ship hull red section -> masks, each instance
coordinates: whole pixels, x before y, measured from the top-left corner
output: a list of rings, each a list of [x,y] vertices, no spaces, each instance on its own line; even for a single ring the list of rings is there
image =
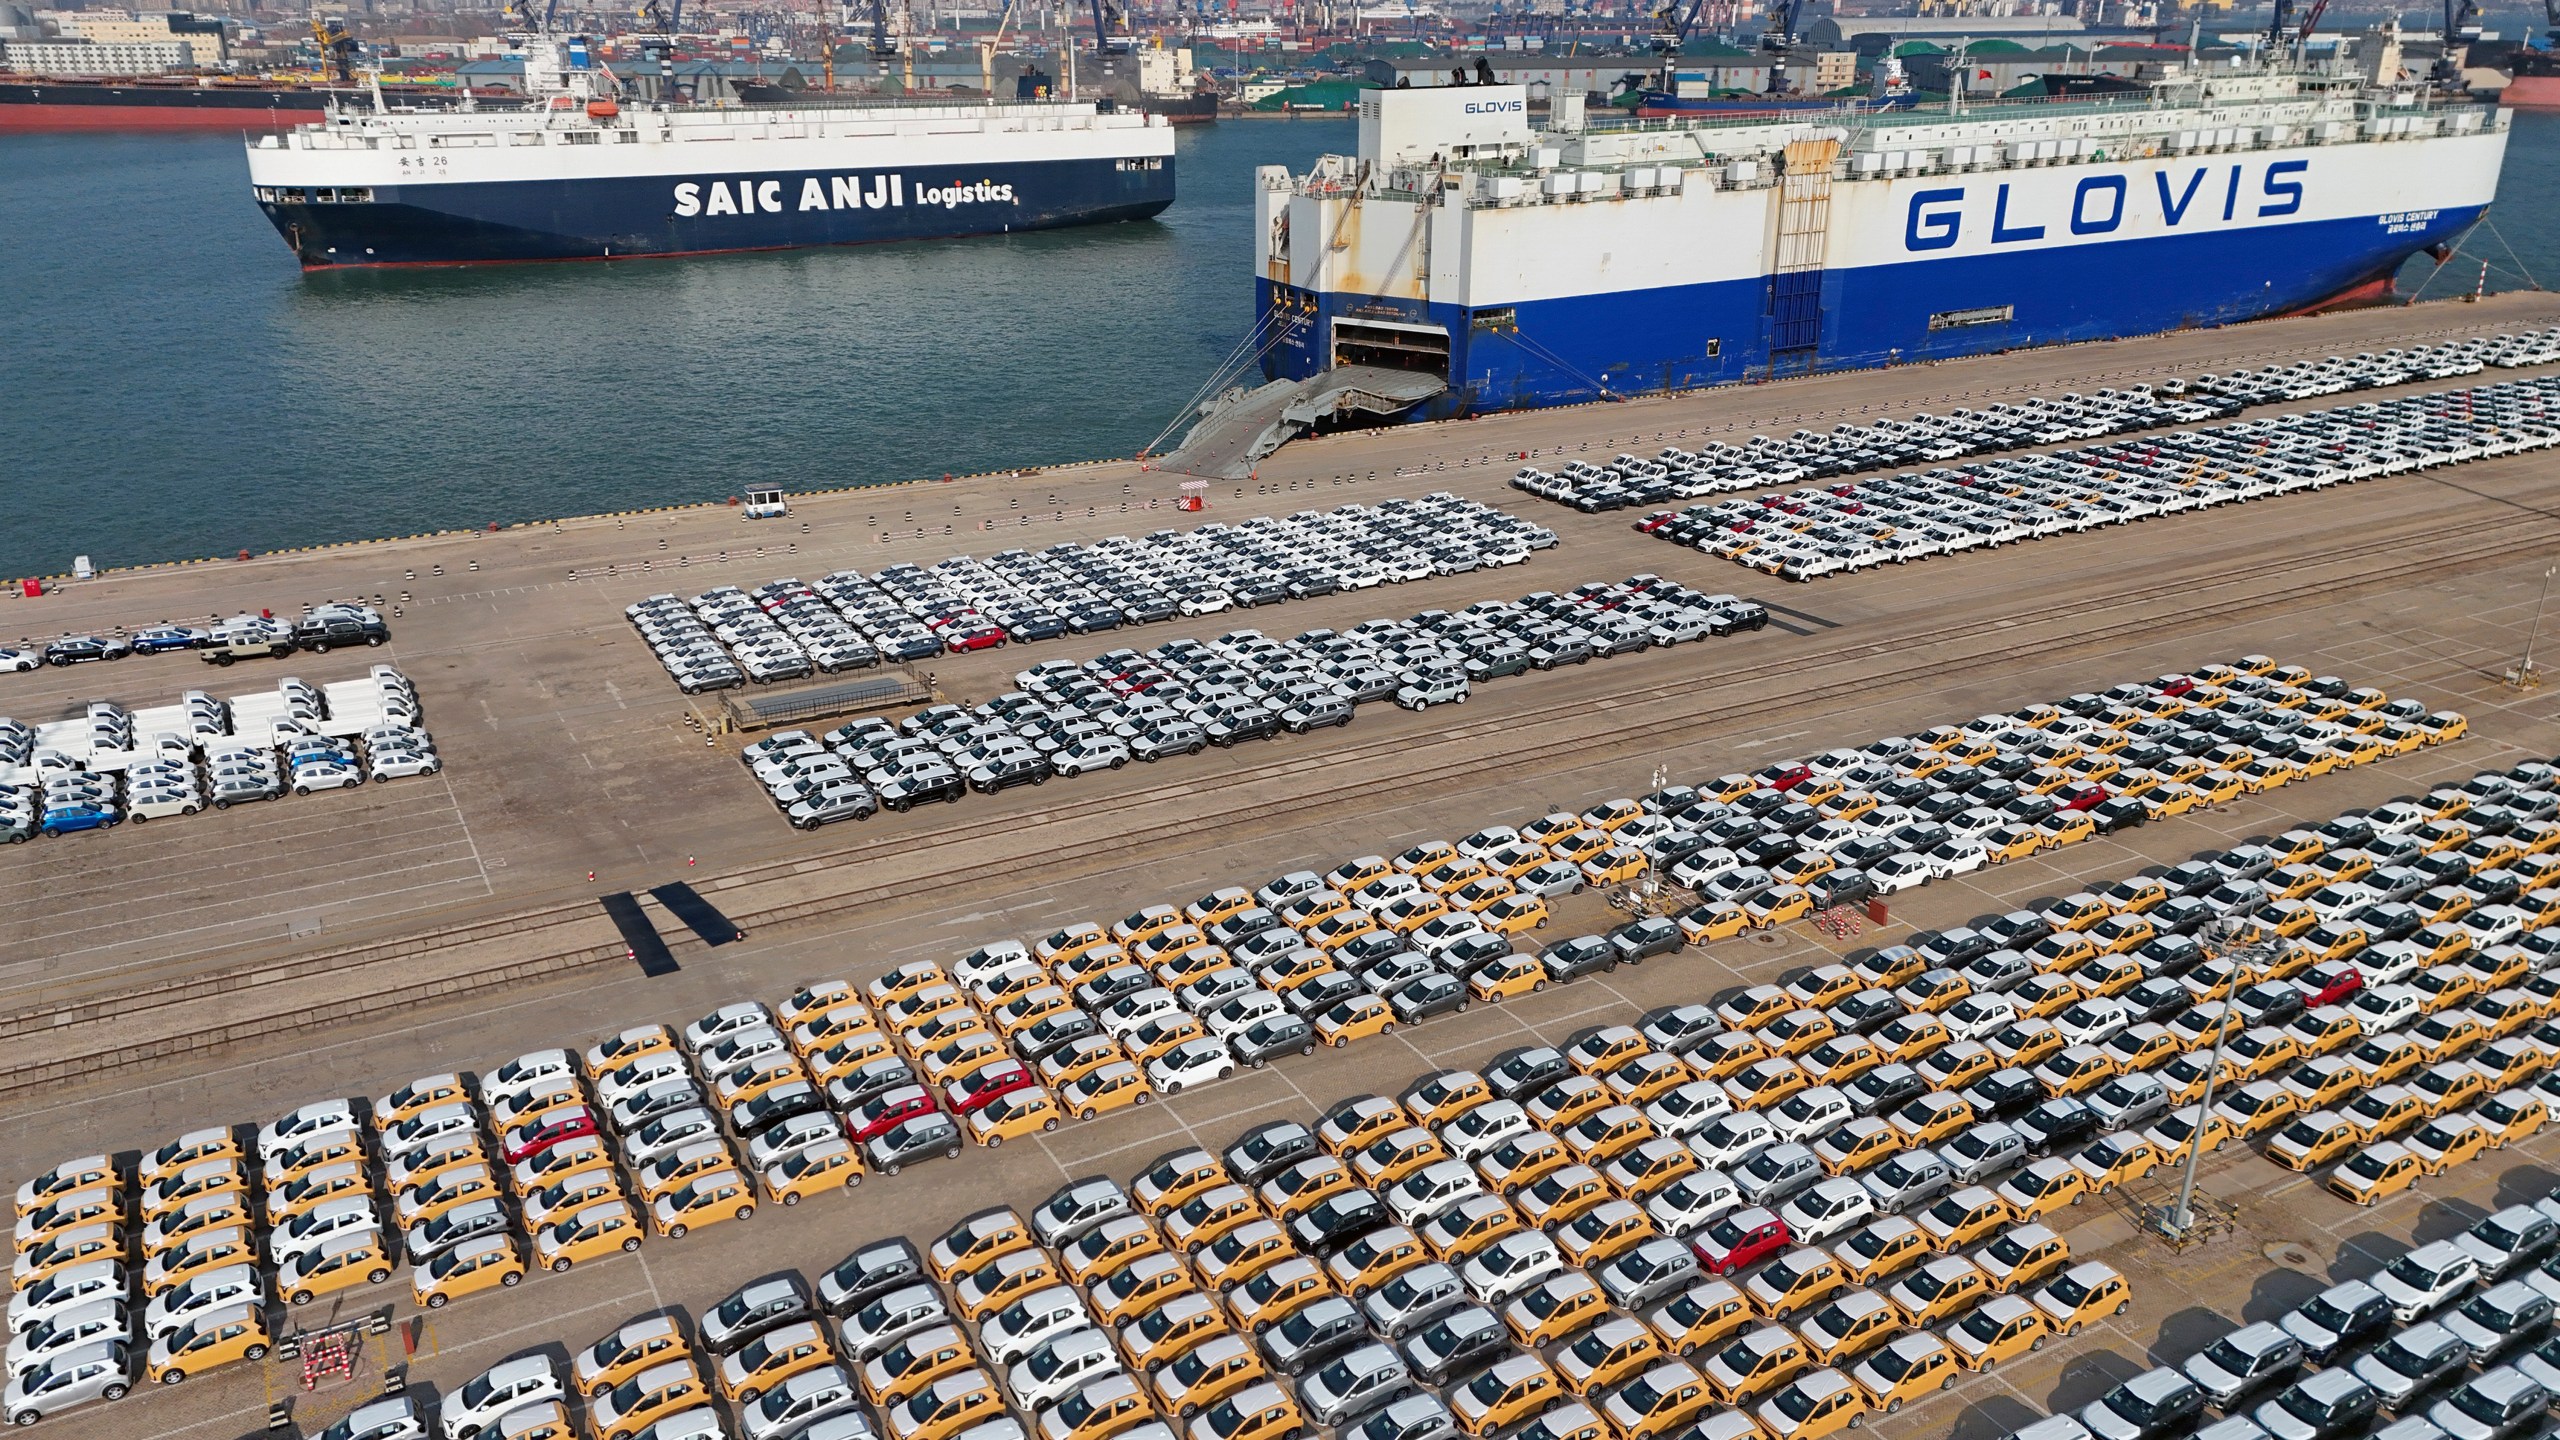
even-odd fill
[[[321,120],[322,107],[244,107],[202,108],[155,104],[117,105],[82,104],[74,105],[23,104],[0,106],[0,132],[153,131],[235,132],[244,130],[281,131]]]
[[[2498,103],[2511,108],[2540,109],[2560,109],[2560,75],[2517,75],[2498,96]]]

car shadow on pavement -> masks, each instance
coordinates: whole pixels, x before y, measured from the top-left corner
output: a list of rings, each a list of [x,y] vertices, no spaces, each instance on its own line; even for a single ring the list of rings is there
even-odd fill
[[[2491,1211],[2476,1201],[2446,1197],[2430,1200],[2421,1210],[2411,1230],[2411,1245],[2422,1245],[2461,1234]]]
[[[2215,1310],[2199,1305],[2190,1305],[2164,1317],[2149,1346],[2149,1358],[2154,1365],[2174,1365],[2207,1346],[2234,1327],[2231,1318]]]
[[[2495,1203],[2501,1208],[2518,1204],[2527,1204],[2551,1194],[2555,1186],[2560,1186],[2560,1174],[2542,1165],[2527,1163],[2512,1166],[2500,1174]]]
[[[2405,1237],[2377,1230],[2368,1229],[2340,1238],[2329,1271],[2329,1282],[2333,1284],[2366,1277],[2409,1248],[2410,1244]]]
[[[2140,1356],[2130,1356],[2111,1350],[2093,1350],[2074,1355],[2064,1366],[2053,1389],[2044,1399],[2049,1413],[2076,1411],[2122,1382],[2151,1368],[2150,1363]]]
[[[2326,1289],[2328,1283],[2319,1277],[2299,1270],[2276,1268],[2261,1274],[2254,1283],[2249,1297],[2241,1308],[2240,1317],[2245,1324],[2274,1320]]]
[[[1966,1407],[1956,1418],[1948,1432],[1949,1440],[1996,1440],[2017,1430],[2041,1417],[2035,1409],[2023,1401],[2007,1395],[1995,1395]]]

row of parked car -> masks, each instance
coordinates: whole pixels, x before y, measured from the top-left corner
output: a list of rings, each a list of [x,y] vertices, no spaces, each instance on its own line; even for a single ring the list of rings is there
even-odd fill
[[[1532,551],[1556,544],[1554,532],[1442,491],[1426,496],[1131,537],[951,558],[930,567],[898,564],[876,572],[838,571],[810,583],[789,577],[747,589],[725,585],[687,599],[652,596],[625,612],[686,693],[863,668],[887,659],[908,661],[1140,624],[1523,563]]]
[[[256,802],[440,772],[442,763],[431,734],[417,723],[421,711],[413,685],[397,671],[381,665],[367,683],[382,722],[353,735],[323,734],[313,722],[290,717],[262,720],[252,733],[234,735],[223,703],[195,691],[185,697],[185,731],[137,735],[132,716],[104,701],[89,706],[89,743],[77,749],[53,749],[40,744],[37,729],[0,716],[0,770],[20,782],[0,785],[0,842],[16,843]],[[317,717],[317,692],[301,686],[312,697]]]
[[[324,654],[333,648],[387,644],[391,632],[376,608],[351,603],[333,602],[311,608],[291,622],[266,615],[243,615],[209,626],[159,625],[124,634],[66,636],[33,649],[0,646],[0,674],[126,658],[130,656],[196,651],[210,663],[226,664],[253,655]]]
[[[2403,396],[2328,410],[2233,422],[2222,426],[1847,483],[1770,493],[1651,513],[1634,523],[1636,530],[1795,581],[2161,516],[2560,445],[2560,377],[2537,377],[2465,390]]]
[[[1309,632],[1285,640],[1242,629],[1206,642],[1180,638],[1144,652],[1122,648],[1083,662],[1047,661],[1015,676],[1019,688],[972,708],[940,704],[894,722],[868,716],[822,734],[785,731],[747,745],[740,758],[792,824],[803,829],[976,792],[984,793],[1261,739],[1347,725],[1363,703],[1386,700],[1410,711],[1465,701],[1476,684],[1505,676],[1764,627],[1766,608],[1733,595],[1707,595],[1652,575],[1523,597]]]
[[[2033,396],[1974,409],[1836,425],[1829,433],[1800,429],[1787,437],[1754,436],[1746,442],[1705,444],[1695,451],[1669,447],[1652,459],[1621,453],[1605,465],[1573,460],[1554,473],[1532,465],[1515,474],[1513,485],[1528,493],[1592,513],[1851,475],[2236,416],[2248,407],[2477,373],[2487,364],[2510,368],[2548,363],[2545,354],[2560,357],[2560,335],[2537,331],[2318,360],[2051,397]]]
[[[791,1010],[792,1039],[783,1043],[794,1056],[824,1054],[831,1065],[853,1064],[854,1072],[892,1058],[889,1053],[874,1053],[870,1047],[881,1042],[880,1028],[873,1020],[873,1005],[895,1020],[913,1020],[920,1023],[903,1027],[900,1034],[904,1054],[896,1062],[902,1070],[909,1059],[926,1066],[943,1065],[942,1074],[958,1080],[957,1085],[945,1080],[941,1097],[917,1085],[920,1096],[906,1097],[910,1101],[918,1097],[937,1108],[945,1102],[967,1115],[978,1105],[1003,1113],[1013,1108],[995,1103],[1034,1088],[1022,1083],[1022,1057],[1002,1054],[1006,1046],[986,1031],[984,1024],[955,1013],[968,1005],[965,999],[956,1001],[946,980],[910,968],[874,983],[870,1007],[855,1001],[845,986],[812,987],[810,991],[793,999]],[[731,1051],[718,1051],[713,1048],[744,1035],[779,1032],[782,1026],[772,1022],[783,1019],[763,1010],[762,1006],[732,1007],[699,1021],[679,1043],[654,1026],[624,1035],[597,1048],[588,1058],[588,1071],[598,1077],[599,1093],[592,1098],[556,1090],[542,1097],[558,1107],[575,1106],[581,1115],[557,1115],[544,1124],[594,1127],[594,1105],[617,1105],[612,1124],[651,1125],[675,1112],[658,1108],[671,1102],[661,1088],[663,1081],[677,1078],[672,1074],[657,1076],[649,1069],[632,1066],[630,1062],[679,1048],[698,1054],[709,1050],[718,1058],[735,1058]],[[827,1164],[821,1172],[829,1184],[856,1178],[860,1172],[844,1155],[852,1136],[838,1131],[833,1121],[814,1125],[798,1123],[817,1116],[814,1110],[782,1117],[775,1132],[797,1142],[801,1147],[765,1158],[762,1179],[769,1193],[796,1178],[796,1173],[775,1174],[777,1167],[788,1167],[805,1153],[818,1152]],[[1092,1038],[1094,1023],[1088,1016],[1071,1017],[1057,1004],[1062,997],[1054,993],[1040,997],[1034,1004],[997,1012],[997,1023],[1018,1025],[1015,1034],[1032,1034],[1036,1043],[1053,1041],[1063,1032],[1070,1034],[1070,1047],[1076,1039]],[[932,1127],[934,1122],[916,1123],[921,1117],[911,1111],[903,1118],[893,1117],[885,1106],[879,1111],[865,1112],[862,1118],[866,1125],[889,1121],[887,1127],[868,1137],[873,1142],[903,1131],[903,1135],[884,1145],[874,1145],[873,1168],[891,1172],[914,1155],[906,1146]],[[689,1144],[698,1146],[703,1136],[679,1136],[663,1130],[650,1138],[669,1149],[651,1151],[650,1163],[677,1157],[679,1165],[691,1164],[695,1168],[658,1178],[663,1182],[681,1181],[688,1186],[705,1175],[700,1166],[714,1163],[722,1168],[713,1175],[735,1176],[734,1165],[721,1145],[710,1151],[695,1149],[690,1157],[680,1156]],[[1012,979],[1003,984],[1018,987],[1031,977],[1023,974],[1020,959],[992,946],[989,952],[982,952],[963,964],[970,972],[965,978],[985,987],[984,993],[991,995],[1000,991],[994,977],[1011,973]],[[1091,958],[1097,965],[1110,957],[1105,953],[1112,941],[1083,932],[1064,932],[1043,946],[1044,958],[1069,965]],[[717,1086],[734,1073],[752,1077],[747,1084],[763,1084],[772,1087],[753,1095],[742,1095],[745,1104],[765,1098],[774,1089],[807,1083],[791,1073],[776,1073],[784,1068],[770,1063],[758,1068],[735,1072],[700,1069],[695,1073]],[[1043,1054],[1043,1078],[1060,1081],[1074,1066],[1099,1061],[1098,1069],[1116,1064],[1122,1066],[1123,1088],[1135,1090],[1132,1099],[1155,1088],[1151,1083],[1140,1091],[1126,1084],[1128,1061],[1094,1053],[1094,1046],[1084,1046],[1063,1064],[1053,1067],[1046,1064],[1049,1054]],[[1140,944],[1164,939],[1187,920],[1187,916],[1143,913],[1124,923],[1130,938]],[[566,1056],[555,1053],[524,1058],[499,1073],[515,1083],[532,1076],[565,1072]],[[1214,924],[1254,907],[1252,901],[1260,898],[1239,893],[1207,896],[1198,908],[1203,916],[1212,916]],[[462,1085],[458,1077],[432,1077],[402,1092],[411,1099],[399,1103],[402,1108],[412,1103],[424,1103],[434,1110],[446,1084]],[[1736,1046],[1718,1046],[1713,1053],[1711,1070],[1679,1082],[1711,1081],[1718,1091],[1726,1088],[1712,1069],[1728,1069],[1738,1060],[1753,1058]],[[513,1255],[512,1242],[491,1249],[507,1252],[490,1261],[499,1277],[486,1283],[505,1284],[507,1274],[521,1274],[522,1262]],[[1658,1017],[1665,1026],[1677,1026],[1676,1030],[1666,1029],[1663,1033],[1690,1037],[1711,1027],[1698,1016],[1694,1014],[1680,1017]],[[913,1083],[913,1071],[897,1076],[874,1069],[855,1085],[842,1087],[848,1100],[859,1092],[858,1086],[875,1085],[894,1079]],[[478,1145],[476,1122],[468,1144],[454,1139],[448,1147],[456,1153],[446,1157],[467,1166],[474,1162]],[[327,1114],[300,1114],[286,1129],[315,1125],[326,1127],[346,1108],[322,1105]],[[598,1151],[603,1148],[592,1134],[554,1133],[547,1138],[550,1145],[586,1146]],[[1598,942],[1630,953],[1651,943],[1641,934],[1626,934]],[[1896,980],[1896,968],[1911,968],[1923,952],[1917,949],[1893,958],[1877,978]],[[1739,1088],[1744,1098],[1768,1098],[1776,1093],[1770,1084],[1747,1082]],[[1937,1038],[1942,1049],[1971,1043],[1977,1052],[1990,1050],[1980,1042],[1955,1041],[1941,1026]],[[739,1203],[735,1189],[722,1196],[708,1214],[725,1218],[735,1215],[733,1208],[724,1215],[720,1206]],[[1946,994],[1944,985],[1925,988],[1914,997],[1925,1007]],[[1801,1039],[1811,1031],[1799,1024],[1785,1027],[1780,1037],[1782,1044]],[[1424,847],[1432,854],[1410,857],[1417,871],[1434,858],[1444,860],[1449,857],[1439,854],[1441,847]],[[958,1134],[939,1130],[941,1153],[950,1153],[958,1148]],[[595,1238],[616,1244],[637,1244],[636,1223],[631,1233],[616,1238],[601,1234]],[[933,1040],[954,1034],[959,1043],[930,1051],[919,1048]],[[1982,1066],[1968,1061],[1962,1068],[1950,1067],[1951,1076],[1980,1075]],[[600,1091],[608,1075],[616,1084],[616,1100],[608,1101]],[[1043,989],[1054,991],[1061,987],[1035,985],[1013,997],[1019,1000]],[[1759,1193],[1763,1199],[1792,1198],[1778,1196],[1774,1188],[1763,1188]],[[866,1098],[875,1100],[902,1087],[891,1085]],[[1097,1072],[1089,1071],[1062,1082],[1071,1086]],[[1150,1039],[1161,1042],[1167,1033],[1160,1028],[1148,1032]],[[1972,942],[1960,938],[1945,950],[1950,957],[1958,947]],[[783,1053],[783,1047],[760,1050],[762,1055],[778,1057]],[[1552,954],[1539,960],[1542,966],[1552,964],[1563,958]],[[546,1137],[539,1130],[524,1137],[529,1143]],[[723,1186],[713,1185],[708,1192],[696,1190],[691,1193],[717,1195]],[[797,1191],[780,1196],[786,1205],[797,1198]],[[1320,938],[1339,939],[1344,926]],[[1294,879],[1290,884],[1302,887],[1312,876]],[[1151,1015],[1141,1026],[1169,1017]],[[684,1094],[695,1095],[688,1076]],[[1047,977],[1055,981],[1069,976],[1053,972]],[[772,1041],[758,1038],[756,1046],[771,1046]],[[1828,1064],[1828,1059],[1818,1056],[1811,1064]],[[1080,944],[1085,947],[1068,957],[1067,952]],[[716,1119],[708,1137],[717,1137]],[[491,1238],[484,1235],[466,1238],[473,1241]],[[1025,1015],[1037,1014],[1039,1018],[1025,1022]],[[838,1087],[830,1080],[830,1098]],[[733,1051],[748,1051],[752,1047],[736,1046]],[[1725,1096],[1729,1105],[1735,1098],[1729,1091]],[[526,1157],[539,1165],[540,1155]],[[1375,933],[1363,928],[1353,935]],[[2054,997],[2047,993],[2040,998],[2050,1002]],[[1334,973],[1331,966],[1317,974]],[[1978,1018],[1969,1014],[1958,1018],[1969,1020]],[[1747,1171],[1736,1187],[1751,1176]],[[401,1179],[413,1178],[404,1169]],[[981,1071],[996,1071],[994,1075],[981,1075]],[[837,1044],[848,1039],[855,1043],[848,1045]],[[1751,1061],[1772,1058],[1764,1054]],[[1945,937],[1932,937],[1932,945]],[[1318,958],[1332,958],[1317,951]],[[1132,1015],[1117,1017],[1126,1022]],[[1669,943],[1679,943],[1676,934]],[[431,1297],[422,1303],[437,1303]],[[1928,1032],[1920,1026],[1923,1039]],[[1761,1001],[1749,1001],[1757,1008]],[[1774,1143],[1774,1131],[1767,1138]],[[723,1184],[735,1184],[734,1177]],[[599,1199],[599,1205],[613,1202]],[[1789,1005],[1788,1010],[1805,1008]],[[1747,1132],[1742,1143],[1750,1142]],[[456,1123],[450,1116],[445,1123]],[[446,1098],[445,1105],[456,1103]]]
[[[1700,1007],[1682,1007],[1500,1057],[1487,1071],[1430,1074],[1395,1100],[1354,1096],[1312,1128],[1289,1121],[1259,1126],[1217,1157],[1194,1149],[1162,1157],[1131,1185],[1073,1181],[1026,1218],[1007,1209],[971,1216],[922,1253],[903,1239],[864,1246],[810,1290],[788,1275],[751,1282],[704,1318],[715,1377],[706,1383],[672,1321],[650,1316],[581,1353],[652,1371],[618,1395],[598,1376],[598,1434],[722,1435],[710,1390],[741,1396],[744,1435],[1045,1436],[1160,1434],[1282,1436],[1324,1423],[1375,1440],[1523,1431],[1546,1437],[1827,1435],[2122,1311],[2130,1292],[2108,1267],[2079,1261],[2047,1221],[2088,1192],[2027,1167],[1988,1192],[1979,1185],[2016,1161],[1971,1170],[1969,1188],[1842,1204],[1828,1182],[1747,1192],[1658,1143],[1695,1119],[1698,1077],[1682,1080],[1667,1049],[1701,1033]],[[2441,1271],[2528,1277],[2480,1295],[2445,1321],[2465,1355],[2535,1340],[2551,1302],[2532,1296],[2559,1230],[2532,1207],[2513,1207],[2459,1237],[2322,1296],[2276,1325],[2239,1329],[2172,1372],[2227,1409],[2293,1378],[2285,1358],[2316,1352],[2342,1367],[2407,1304],[2452,1303]],[[2361,1402],[2316,1376],[2259,1407],[2273,1434],[2311,1436]],[[1639,1139],[1591,1120],[1638,1103],[1664,1130]],[[1815,1002],[1848,974],[1833,966],[1790,987]],[[1745,1022],[1762,998],[1744,991],[1725,1002]]]

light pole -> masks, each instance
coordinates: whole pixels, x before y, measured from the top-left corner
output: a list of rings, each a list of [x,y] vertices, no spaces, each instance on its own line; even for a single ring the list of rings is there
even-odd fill
[[[2560,571],[2560,564],[2546,568],[2534,618],[2530,629],[2520,677],[2529,683],[2534,674],[2534,652],[2538,639],[2538,635],[2554,574]]]
[[[2163,1227],[2172,1239],[2182,1238],[2193,1224],[2191,1204],[2204,1147],[2203,1140],[2218,1079],[2238,987],[2251,971],[2251,962],[2279,945],[2245,922],[2227,919],[2214,922],[2202,937],[2209,957],[2227,959],[2233,964],[2221,998],[2223,1009],[2217,1020],[2204,1088],[2197,1104],[2178,1199]]]

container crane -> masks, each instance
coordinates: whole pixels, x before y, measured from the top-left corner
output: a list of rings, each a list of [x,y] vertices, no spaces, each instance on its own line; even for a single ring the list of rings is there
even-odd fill
[[[324,17],[315,15],[309,23],[323,63],[341,84],[352,84],[354,79],[352,61],[359,44],[342,18],[334,16]]]
[[[1118,0],[1091,0],[1098,55],[1128,54],[1135,49],[1135,38],[1130,29],[1126,10]]]

